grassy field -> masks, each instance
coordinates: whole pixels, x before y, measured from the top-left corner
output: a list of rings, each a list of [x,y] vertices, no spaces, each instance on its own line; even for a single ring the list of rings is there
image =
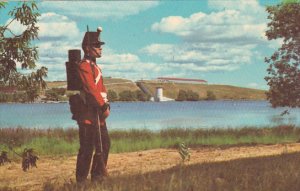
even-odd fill
[[[32,169],[27,175],[31,177],[26,181],[33,181],[35,175],[33,172],[40,173],[43,181],[35,182],[45,190],[101,190],[105,191],[112,190],[118,191],[151,190],[163,191],[168,190],[177,191],[195,191],[226,190],[231,191],[235,190],[248,191],[256,190],[261,191],[291,191],[298,190],[300,185],[299,180],[300,161],[299,144],[284,144],[299,142],[300,134],[300,128],[293,126],[280,126],[276,127],[263,127],[259,128],[247,127],[232,129],[170,129],[158,131],[140,130],[111,130],[110,134],[112,141],[112,153],[120,153],[110,155],[110,172],[116,172],[117,168],[122,172],[134,168],[139,168],[143,163],[148,168],[152,168],[156,170],[142,173],[138,169],[135,173],[119,174],[114,174],[101,183],[91,185],[89,181],[85,184],[76,184],[74,178],[74,169],[78,147],[78,130],[57,128],[44,130],[19,128],[0,128],[0,150],[9,151],[9,157],[15,163],[7,169],[1,167],[2,173],[6,172],[8,176],[14,177],[17,181],[12,184],[12,182],[6,184],[3,176],[0,190],[11,190],[16,189],[21,185],[26,185],[24,174],[17,175],[11,171],[19,172],[20,159],[7,148],[9,144],[17,153],[21,153],[24,148],[33,148],[40,158],[37,169]],[[149,151],[144,150],[158,148],[177,148],[182,141],[191,149],[191,162],[179,162],[180,158],[176,149],[170,149],[166,152],[154,154],[151,158],[147,158],[153,150]],[[169,161],[174,166],[165,168],[166,160],[174,156],[178,156]],[[59,170],[61,167],[68,176],[64,177]],[[217,157],[223,157],[222,162],[215,162]],[[272,156],[258,157],[271,152]],[[130,163],[129,156],[134,157],[132,163]],[[53,168],[50,164],[56,164],[57,169]],[[122,153],[128,151],[140,151],[131,153]],[[237,156],[229,161],[230,156]],[[202,162],[193,163],[197,160],[202,160]],[[297,150],[291,151],[297,146]],[[155,161],[159,161],[156,165]]]
[[[146,191],[150,190],[161,191],[255,191],[298,191],[300,186],[299,177],[300,179],[300,153],[293,153],[291,154],[284,154],[276,156],[261,157],[257,158],[240,159],[231,161],[202,164],[198,164],[185,166],[186,165],[177,166],[173,168],[161,171],[127,176],[112,177],[99,184],[94,184],[88,183],[79,185],[73,182],[66,181],[64,185],[59,187],[56,184],[48,182],[44,184],[44,190],[80,190],[123,191],[127,190],[134,191],[138,191],[142,190]]]
[[[239,145],[270,144],[297,142],[300,140],[300,128],[293,126],[280,126],[276,127],[267,127],[259,128],[247,127],[232,129],[169,129],[156,132],[145,130],[129,130],[125,131],[121,130],[112,130],[109,132],[111,139],[111,153],[116,153],[136,151],[160,148],[176,148],[179,144],[183,142],[190,147],[212,146],[225,147]],[[64,129],[60,128],[43,130],[37,129],[15,128],[0,128],[0,150],[4,150],[8,151],[9,146],[13,147],[17,153],[21,153],[24,148],[33,148],[40,155],[75,155],[78,150],[78,129]]]
[[[153,96],[156,90],[156,87],[163,87],[164,96],[174,99],[176,99],[178,95],[179,90],[184,90],[186,91],[191,90],[199,94],[200,99],[205,99],[207,95],[207,91],[212,91],[216,96],[218,100],[222,99],[229,100],[265,100],[266,98],[265,91],[255,89],[238,87],[226,85],[220,85],[198,84],[177,83],[167,82],[162,82],[146,80],[141,82],[151,91]],[[106,85],[108,90],[112,90],[119,93],[125,90],[129,90],[134,91],[139,89],[136,84],[132,81],[124,79],[110,78],[104,78],[104,82]],[[66,87],[66,82],[59,81],[61,82],[47,82],[49,88],[60,87]]]

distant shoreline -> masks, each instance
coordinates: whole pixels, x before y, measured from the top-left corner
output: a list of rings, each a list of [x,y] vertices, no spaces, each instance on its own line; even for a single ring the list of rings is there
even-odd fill
[[[240,87],[228,85],[202,84],[177,83],[173,82],[167,82],[148,80],[141,81],[137,83],[124,79],[104,78],[104,83],[108,84],[107,87],[108,94],[112,96],[110,100],[124,102],[121,100],[143,101],[151,99],[155,100],[169,101],[169,99],[175,100],[193,100],[197,101],[210,100],[229,100],[233,101],[244,100],[267,100],[266,91],[257,89]],[[34,103],[63,103],[68,101],[68,96],[78,92],[67,90],[67,81],[61,81],[59,82],[47,82],[47,88],[44,92],[40,92],[39,98]],[[13,103],[19,103],[18,101],[29,101],[25,99],[19,99],[19,95],[8,94],[4,92],[0,91],[0,94],[3,94],[0,100],[1,103],[7,103],[7,101],[17,101]],[[158,95],[158,87],[160,90],[160,94]],[[156,97],[160,96],[160,100]],[[52,100],[58,100],[56,101],[50,101]],[[162,98],[168,98],[166,99],[161,99]]]
[[[215,100],[207,100],[189,101],[175,101],[177,100],[171,101],[164,101],[160,102],[150,101],[115,101],[110,103],[125,103],[142,102],[152,102],[156,103],[171,102],[204,102],[202,101],[207,102],[224,101],[244,101],[248,102],[253,101],[264,101],[268,102],[268,100],[264,99],[255,99],[257,100],[249,99],[219,99]],[[65,103],[69,103],[69,101],[43,101],[39,102],[1,102],[0,105],[3,104],[56,104]]]

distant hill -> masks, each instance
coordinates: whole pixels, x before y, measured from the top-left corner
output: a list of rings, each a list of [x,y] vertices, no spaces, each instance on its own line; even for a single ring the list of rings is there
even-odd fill
[[[149,89],[153,95],[156,91],[156,87],[162,87],[164,96],[174,99],[176,99],[178,94],[179,90],[183,90],[186,91],[190,90],[199,94],[200,98],[201,99],[205,99],[207,96],[207,91],[212,91],[215,95],[217,99],[218,100],[223,99],[228,100],[226,99],[235,100],[265,100],[266,98],[265,92],[264,90],[260,90],[248,88],[239,87],[227,85],[220,85],[198,84],[176,83],[169,82],[147,81],[143,81],[144,86],[148,88],[148,91]]]
[[[116,92],[118,94],[123,91],[126,90],[130,90],[132,91],[139,90],[139,88],[133,81],[125,79],[117,78],[104,78],[104,83],[107,89],[108,90],[112,90]],[[67,82],[65,81],[54,81],[52,82],[47,82],[47,85],[49,89],[54,88],[66,88],[67,86]]]
[[[154,80],[144,80],[140,82],[149,90],[149,92],[154,96],[157,87],[162,87],[164,96],[174,99],[176,99],[178,94],[179,90],[183,90],[187,91],[190,90],[194,92],[198,93],[201,99],[205,99],[207,96],[207,91],[212,91],[218,100],[222,99],[229,100],[265,100],[266,98],[265,91],[256,89],[239,87],[227,85],[220,85],[198,84],[179,83],[167,82],[161,82]],[[112,90],[119,93],[125,90],[129,90],[133,91],[141,89],[136,85],[136,83],[130,80],[125,79],[113,78],[104,78],[104,83],[108,90]],[[66,81],[57,81],[55,82],[47,82],[48,88],[61,87],[66,87]]]

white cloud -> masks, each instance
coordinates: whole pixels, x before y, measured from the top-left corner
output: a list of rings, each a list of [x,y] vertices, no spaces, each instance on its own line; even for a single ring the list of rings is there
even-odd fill
[[[118,53],[112,50],[107,47],[105,47],[103,51],[103,57],[99,59],[97,61],[103,69],[104,71],[104,76],[110,76],[130,79],[133,80],[137,80],[143,78],[155,78],[157,73],[161,72],[165,69],[161,65],[155,64],[157,63],[144,62],[140,60],[139,56],[131,53]]]
[[[230,71],[237,70],[243,64],[250,64],[253,57],[257,55],[254,50],[258,44],[267,42],[264,32],[266,28],[266,14],[263,7],[260,6],[257,1],[219,1],[209,1],[209,6],[216,11],[209,13],[198,12],[186,17],[175,15],[163,18],[151,26],[152,31],[172,34],[182,39],[182,44],[167,44],[153,43],[143,48],[141,52],[149,54],[153,57],[157,56],[162,58],[162,63],[157,63],[145,61],[137,54],[129,52],[116,52],[112,50],[106,45],[103,51],[103,57],[99,59],[98,63],[103,67],[104,76],[122,77],[134,80],[145,78],[155,78],[158,76],[172,76],[183,77],[192,76],[201,77],[198,75],[204,72],[219,71]],[[38,66],[42,65],[49,68],[49,80],[66,80],[65,63],[68,59],[67,52],[69,49],[80,48],[83,32],[80,32],[76,23],[83,18],[104,19],[118,19],[128,16],[137,14],[142,11],[157,6],[159,2],[148,1],[140,2],[136,1],[132,2],[100,2],[91,1],[85,2],[79,1],[65,2],[61,1],[55,2],[46,1],[41,3],[40,11],[49,10],[52,12],[43,13],[39,19],[39,25],[40,29],[39,36],[42,41],[38,42],[40,57]],[[22,27],[16,27],[18,31]],[[254,87],[255,84],[248,85]]]
[[[208,2],[208,6],[213,9],[220,11],[227,10],[238,10],[243,12],[247,12],[252,15],[255,14],[263,14],[264,8],[265,7],[261,6],[257,0],[242,0],[238,1],[234,0],[209,0]]]
[[[48,12],[41,15],[39,22],[40,31],[39,36],[41,40],[38,44],[40,52],[40,58],[38,63],[38,67],[42,65],[48,67],[49,71],[49,80],[66,80],[65,63],[68,59],[67,53],[69,49],[81,48],[81,41],[83,36],[83,32],[80,32],[76,23],[82,19],[99,19],[103,20],[110,19],[120,19],[130,15],[134,15],[156,6],[160,3],[148,1],[142,2],[135,1],[129,2],[119,2],[83,1],[59,1],[53,2],[49,1],[47,2],[41,2],[39,7],[40,7],[41,12]],[[138,56],[131,53],[116,53],[110,50],[108,46],[105,46],[102,57],[99,62],[105,70],[104,76],[114,76],[127,77],[130,79],[139,79],[144,70],[151,69],[151,70],[158,69],[154,63],[143,63]]]
[[[250,64],[255,53],[255,49],[258,45],[269,46],[270,44],[265,36],[266,25],[267,21],[267,14],[262,6],[255,0],[244,1],[222,0],[212,0],[207,4],[216,11],[209,13],[198,12],[187,17],[177,16],[171,16],[163,18],[158,22],[154,23],[151,27],[152,31],[174,34],[184,41],[180,44],[152,44],[142,49],[143,52],[161,57],[164,61],[177,63],[185,67],[195,68],[195,70],[203,71],[232,70],[238,69],[242,64]]]
[[[39,28],[39,41],[36,41],[36,46],[38,46],[39,55],[39,59],[37,63],[37,68],[44,66],[48,68],[48,80],[66,80],[66,75],[65,62],[68,61],[68,49],[77,49],[81,48],[81,40],[84,34],[80,32],[77,26],[76,22],[65,16],[55,13],[49,12],[47,13],[42,13],[37,24]]]
[[[43,13],[38,19],[37,25],[39,28],[38,34],[40,39],[47,38],[72,38],[76,37],[77,39],[79,33],[79,29],[77,27],[76,22],[71,20],[67,17],[66,16],[51,12],[47,12],[49,13]],[[18,21],[10,19],[6,22],[5,26],[9,23],[10,23],[8,28],[16,35],[20,35],[21,34],[25,31],[27,27],[23,25]]]
[[[70,39],[74,39],[78,38],[80,33],[75,21],[70,20],[69,18],[63,15],[56,14],[56,13],[49,12],[41,15],[39,18],[38,24],[39,28],[39,37],[42,38],[55,38],[66,39],[66,38]]]
[[[278,39],[269,41],[268,47],[272,49],[276,50],[281,47],[282,44],[284,43],[283,38]]]
[[[79,30],[75,22],[71,19],[65,16],[54,13],[45,13],[40,16],[38,27],[40,27],[40,40],[36,44],[39,48],[39,60],[37,64],[37,68],[44,66],[48,68],[48,80],[66,80],[66,74],[65,63],[68,59],[68,49],[81,49],[81,42],[83,35]],[[112,50],[106,45],[103,50],[103,57],[97,60],[105,71],[103,76],[121,77],[136,80],[143,78],[155,78],[157,73],[162,72],[169,69],[154,63],[144,62],[140,60],[139,56],[131,53],[118,53]],[[63,26],[64,31],[60,30],[56,31],[51,29],[55,28]]]
[[[228,45],[225,50],[223,44],[217,43],[187,43],[178,45],[166,44],[153,44],[146,47],[142,49],[142,51],[151,55],[156,55],[162,58],[164,62],[171,63],[176,63],[180,66],[185,67],[189,67],[189,70],[200,71],[211,71],[224,70],[231,71],[239,68],[239,65],[244,64],[249,64],[253,55],[252,51],[253,45],[242,45],[244,46]]]
[[[245,86],[247,87],[255,89],[267,90],[269,87],[265,84],[260,84],[253,82],[249,83]]]
[[[9,33],[7,30],[5,34],[4,33],[5,37],[11,37],[16,35],[20,35],[25,31],[27,27],[21,24],[19,21],[15,20],[12,21],[11,17],[10,20],[9,18],[5,24],[9,30]]]
[[[144,2],[138,1],[57,1],[53,2],[49,1],[41,2],[41,9],[50,10],[66,15],[70,17],[82,18],[99,19],[119,19],[127,16],[134,15],[151,8],[156,6],[160,3],[156,1],[142,1]]]
[[[258,17],[257,15],[251,12],[242,10],[222,10],[224,11],[214,12],[207,14],[201,12],[193,14],[189,17],[185,18],[180,16],[171,16],[164,18],[159,22],[154,23],[151,28],[154,31],[164,32],[174,34],[182,38],[187,41],[198,42],[214,42],[218,41],[224,43],[248,44],[251,43],[260,43],[266,40],[265,36],[266,24],[266,15],[264,10],[262,10],[263,16]]]
[[[104,72],[104,76],[109,76],[125,78],[133,80],[146,79],[153,79],[159,76],[167,76],[186,77],[187,74],[191,74],[196,77],[201,78],[199,72],[218,71],[222,70],[229,71],[235,70],[239,66],[220,63],[216,63],[207,65],[203,65],[195,63],[184,62],[179,62],[176,58],[173,60],[169,57],[165,59],[163,63],[145,62],[140,59],[138,55],[131,54],[127,53],[117,53],[107,48],[105,48],[103,53],[103,57],[98,60]],[[153,44],[152,46],[146,47],[143,51],[148,51],[154,54],[161,53],[161,55],[167,55],[166,52],[171,52],[176,48],[171,45],[165,44],[161,45],[157,44]],[[185,53],[184,51],[181,53]],[[218,62],[217,60],[214,62]],[[223,62],[221,60],[219,62]]]
[[[37,23],[39,30],[38,32],[40,40],[35,40],[34,43],[38,48],[39,55],[39,59],[36,64],[36,68],[41,68],[39,67],[44,66],[48,68],[48,80],[66,80],[65,63],[68,59],[68,49],[80,48],[81,41],[83,34],[79,30],[75,22],[67,17],[65,16],[50,12],[41,14]],[[12,22],[10,18],[6,23],[6,25],[11,22],[8,28],[16,35],[19,35],[23,33],[26,27],[16,20]],[[20,70],[24,73],[30,73],[32,70]],[[8,32],[5,36],[9,36],[13,35]],[[20,67],[20,63],[18,63],[18,68]],[[74,39],[78,39],[78,41],[74,41]]]
[[[108,48],[103,49],[104,53],[101,59],[103,63],[136,63],[140,62],[140,60],[138,56],[133,54],[127,53],[120,54],[116,53]]]
[[[253,88],[257,88],[259,85],[257,83],[251,82],[253,83],[250,83],[246,86]]]

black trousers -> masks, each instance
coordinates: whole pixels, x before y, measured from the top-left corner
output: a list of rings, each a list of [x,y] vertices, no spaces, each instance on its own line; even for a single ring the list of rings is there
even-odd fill
[[[98,127],[97,125],[79,124],[79,132],[80,146],[77,158],[76,171],[76,180],[79,182],[86,180],[89,173],[90,166],[92,158],[93,157],[91,172],[91,179],[94,180],[102,177],[106,175],[105,173],[107,173],[106,168],[110,146],[110,140],[107,129],[106,123],[100,127],[101,135],[101,143],[100,138]],[[94,150],[95,150],[94,157],[93,154]]]

